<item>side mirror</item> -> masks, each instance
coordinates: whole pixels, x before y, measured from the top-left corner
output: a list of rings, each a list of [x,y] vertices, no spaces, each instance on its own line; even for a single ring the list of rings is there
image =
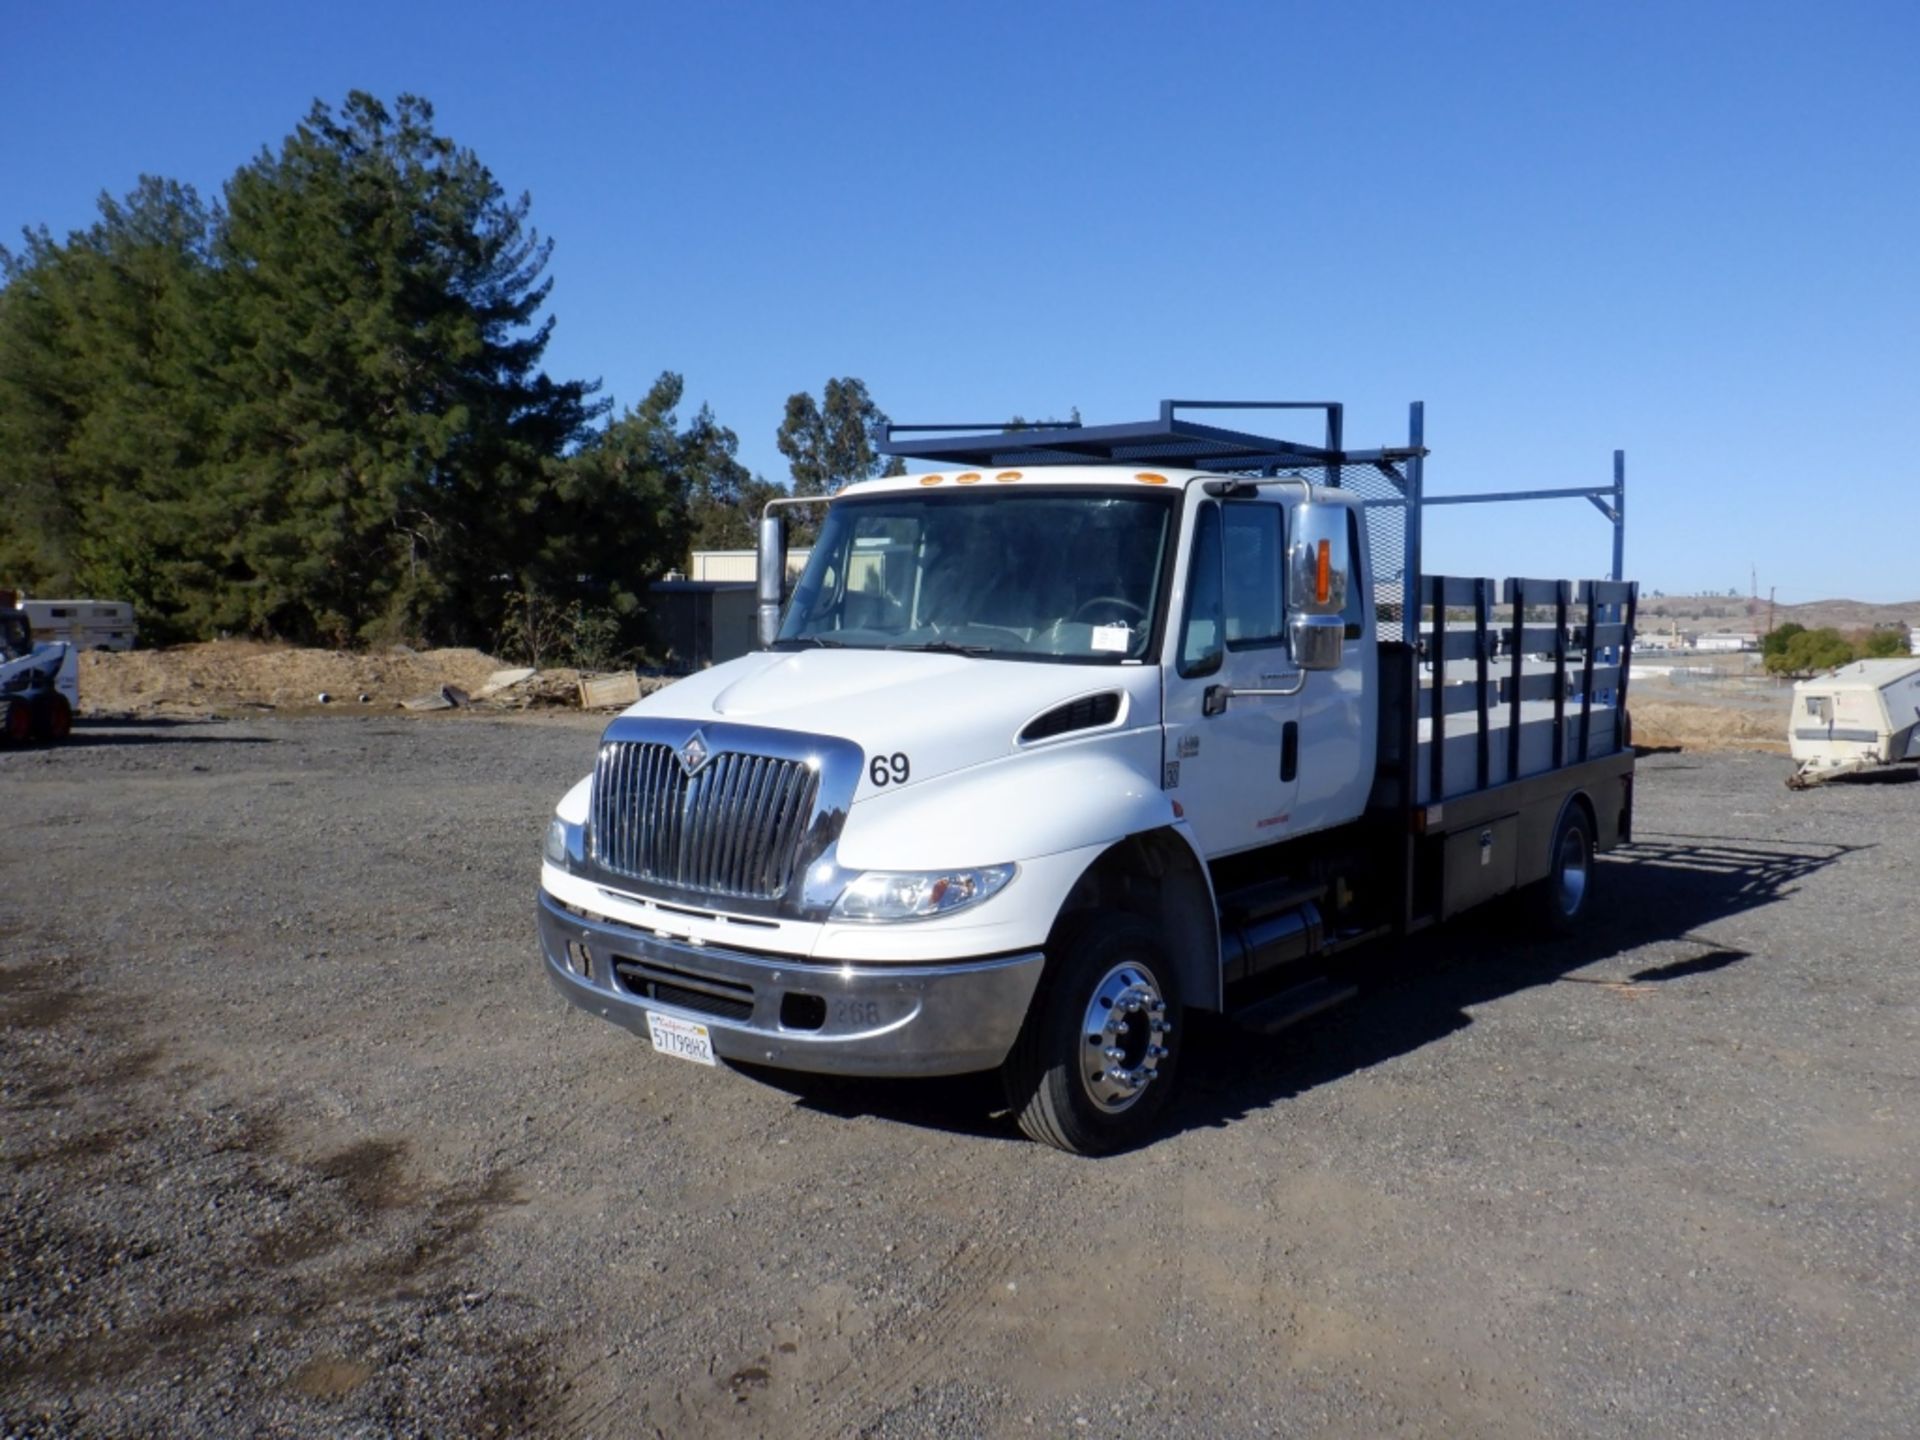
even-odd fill
[[[1345,607],[1350,566],[1347,510],[1345,506],[1306,501],[1293,509],[1294,539],[1288,554],[1289,610],[1297,616],[1340,616]]]
[[[1343,617],[1296,615],[1290,623],[1291,658],[1296,667],[1303,671],[1335,670],[1342,665],[1346,626]]]
[[[1350,570],[1348,513],[1345,506],[1316,502],[1302,502],[1293,512],[1294,539],[1288,557],[1290,638],[1293,663],[1302,671],[1338,669],[1342,662],[1345,633],[1344,614]]]
[[[779,514],[764,514],[760,522],[756,567],[758,636],[760,648],[770,648],[778,636],[786,575],[786,532],[784,520]]]

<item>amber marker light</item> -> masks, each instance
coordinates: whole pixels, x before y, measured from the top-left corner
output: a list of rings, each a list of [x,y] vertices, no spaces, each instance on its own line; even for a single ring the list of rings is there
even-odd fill
[[[1322,605],[1329,603],[1331,586],[1330,545],[1328,540],[1322,539],[1318,542],[1315,584],[1316,603]]]
[[[919,483],[924,486],[936,485],[942,482],[943,477],[939,474],[928,474],[920,477]]]
[[[994,479],[1000,483],[1005,483],[1019,480],[1022,476],[1022,472],[1016,471],[1004,471],[997,474]]]
[[[983,477],[979,472],[968,472],[960,474],[955,477],[955,484],[969,485],[979,482]]]
[[[1160,474],[1149,472],[1136,473],[1135,479],[1140,482],[1151,485],[1163,485],[1169,482],[1167,477]]]

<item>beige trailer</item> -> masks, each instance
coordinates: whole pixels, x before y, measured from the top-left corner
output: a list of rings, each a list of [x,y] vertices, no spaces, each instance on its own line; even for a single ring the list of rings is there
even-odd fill
[[[1920,760],[1920,657],[1862,660],[1795,684],[1789,731],[1790,753],[1799,766],[1787,782],[1791,788],[1804,788],[1841,776]]]
[[[133,648],[137,635],[133,605],[127,602],[80,598],[74,599],[23,598],[18,602],[36,637],[44,641],[64,641],[79,650],[125,650]]]

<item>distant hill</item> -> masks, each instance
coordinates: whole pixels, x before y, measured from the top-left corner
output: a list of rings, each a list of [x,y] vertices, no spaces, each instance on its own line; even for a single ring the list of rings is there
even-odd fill
[[[1764,631],[1768,622],[1768,603],[1762,596],[1755,615],[1749,618],[1749,598],[1722,595],[1650,596],[1643,589],[1639,607],[1639,619],[1644,629],[1650,621],[1678,621],[1684,628]],[[1782,603],[1773,607],[1773,624],[1778,625],[1792,621],[1811,629],[1830,627],[1844,631],[1893,624],[1920,626],[1920,599],[1890,604],[1875,604],[1846,599],[1827,599],[1792,605]]]

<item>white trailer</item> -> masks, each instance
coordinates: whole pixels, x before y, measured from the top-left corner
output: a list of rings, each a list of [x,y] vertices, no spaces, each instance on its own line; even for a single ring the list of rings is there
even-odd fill
[[[19,606],[39,641],[63,641],[81,650],[129,650],[136,644],[137,633],[132,603],[85,598],[67,599],[21,598]]]
[[[1789,728],[1790,753],[1799,766],[1786,783],[1798,790],[1842,776],[1920,760],[1920,657],[1861,660],[1796,684]]]

